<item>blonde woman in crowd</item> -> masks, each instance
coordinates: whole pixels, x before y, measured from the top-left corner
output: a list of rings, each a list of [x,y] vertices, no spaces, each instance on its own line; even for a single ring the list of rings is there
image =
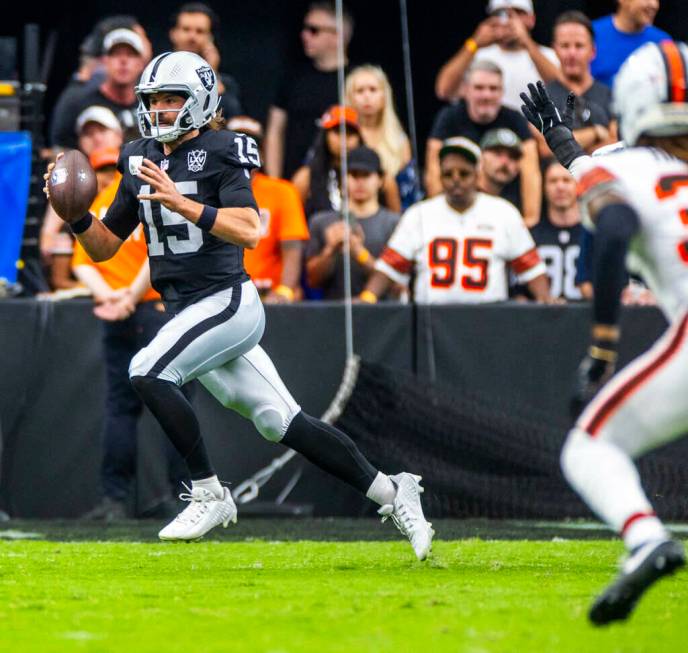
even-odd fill
[[[385,72],[378,66],[366,64],[352,70],[346,78],[346,104],[355,108],[358,112],[360,129],[365,143],[376,151],[381,160],[385,173],[393,178],[408,165],[412,157],[410,142],[395,112],[392,90]]]

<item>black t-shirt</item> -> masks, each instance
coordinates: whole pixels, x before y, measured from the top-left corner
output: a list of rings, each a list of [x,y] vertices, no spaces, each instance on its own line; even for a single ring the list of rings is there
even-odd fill
[[[50,145],[76,149],[78,141],[76,130],[76,120],[82,111],[93,105],[102,106],[111,109],[125,130],[136,127],[137,123],[135,110],[139,102],[135,101],[129,105],[122,105],[111,100],[102,93],[97,85],[91,82],[80,85],[70,84],[63,92],[57,102],[53,111],[50,133]]]
[[[139,139],[125,145],[117,166],[123,177],[116,196],[103,221],[106,226],[121,239],[126,239],[139,223],[143,224],[148,250],[152,283],[172,312],[176,312],[206,296],[213,294],[248,278],[243,265],[243,248],[217,238],[159,203],[136,198],[138,194],[148,192],[141,179],[134,174],[144,157],[164,168],[181,193],[200,203],[214,207],[257,207],[251,189],[250,172],[259,162],[254,154],[257,150],[253,139],[227,130],[217,132],[206,128],[199,136],[181,144],[168,156],[163,155],[163,145],[152,139]]]
[[[550,278],[550,292],[553,297],[562,297],[569,301],[582,300],[580,290],[575,286],[577,265],[580,250],[580,241],[583,230],[582,224],[578,224],[571,227],[556,227],[544,216],[541,221],[530,230],[541,258],[545,264]]]
[[[585,93],[576,97],[574,119],[574,129],[579,129],[597,124],[607,127],[613,118],[611,109],[612,97],[611,90],[605,85],[596,81]],[[571,91],[558,81],[554,81],[545,85],[554,103],[561,112],[565,110],[566,100]]]
[[[524,141],[532,138],[526,119],[519,113],[506,107],[501,108],[494,121],[486,124],[478,124],[471,120],[468,114],[465,101],[461,99],[458,103],[445,107],[437,114],[430,133],[430,138],[442,140],[453,137],[463,136],[479,144],[484,134],[491,129],[506,128],[516,133]]]
[[[303,164],[317,132],[317,121],[330,106],[338,103],[337,71],[324,72],[318,70],[309,62],[305,62],[284,76],[276,94],[273,105],[287,112],[287,122],[284,147],[284,166],[283,175],[288,178]]]

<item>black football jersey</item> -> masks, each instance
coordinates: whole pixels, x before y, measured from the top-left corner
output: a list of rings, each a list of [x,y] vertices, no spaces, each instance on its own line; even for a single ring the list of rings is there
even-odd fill
[[[219,239],[157,202],[138,199],[137,195],[155,192],[135,174],[145,157],[165,170],[180,192],[191,199],[212,207],[257,207],[251,188],[250,170],[260,165],[254,139],[228,130],[215,131],[207,128],[196,137],[181,144],[169,155],[165,156],[162,144],[153,139],[139,139],[124,145],[117,165],[122,178],[116,197],[102,222],[123,241],[142,222],[149,254],[152,286],[159,292],[171,311],[176,312],[206,296],[213,294],[248,278],[243,265],[243,248]]]
[[[550,278],[550,292],[553,297],[562,297],[569,301],[577,301],[582,299],[580,291],[576,286],[576,276],[577,264],[580,251],[580,242],[583,230],[582,225],[578,224],[571,227],[557,227],[544,217],[541,221],[530,230],[541,258],[545,264]]]

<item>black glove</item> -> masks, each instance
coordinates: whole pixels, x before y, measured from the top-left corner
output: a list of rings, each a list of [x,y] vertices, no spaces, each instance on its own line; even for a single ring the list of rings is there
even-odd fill
[[[573,394],[570,404],[570,412],[573,419],[577,419],[582,410],[593,398],[614,373],[617,354],[615,350],[615,345],[608,342],[602,343],[597,342],[590,347],[588,352],[579,365],[576,374]]]
[[[538,81],[536,85],[528,84],[529,95],[525,93],[519,94],[524,104],[521,108],[523,114],[533,126],[544,135],[551,129],[562,124],[571,130],[573,125],[576,95],[572,92],[567,96],[566,107],[562,116],[549,95],[542,81]]]
[[[536,85],[528,84],[529,95],[521,92],[520,96],[524,103],[521,108],[523,114],[533,126],[542,133],[550,149],[561,164],[568,169],[572,162],[586,154],[574,138],[572,131],[575,101],[576,97],[573,93],[569,93],[566,103],[566,108],[562,116],[550,97],[543,83],[539,80]]]

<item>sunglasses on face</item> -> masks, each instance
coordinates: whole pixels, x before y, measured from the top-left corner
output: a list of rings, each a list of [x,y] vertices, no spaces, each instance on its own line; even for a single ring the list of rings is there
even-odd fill
[[[322,32],[336,33],[336,28],[329,26],[321,26],[307,23],[303,25],[302,30],[314,36],[316,36]]]

